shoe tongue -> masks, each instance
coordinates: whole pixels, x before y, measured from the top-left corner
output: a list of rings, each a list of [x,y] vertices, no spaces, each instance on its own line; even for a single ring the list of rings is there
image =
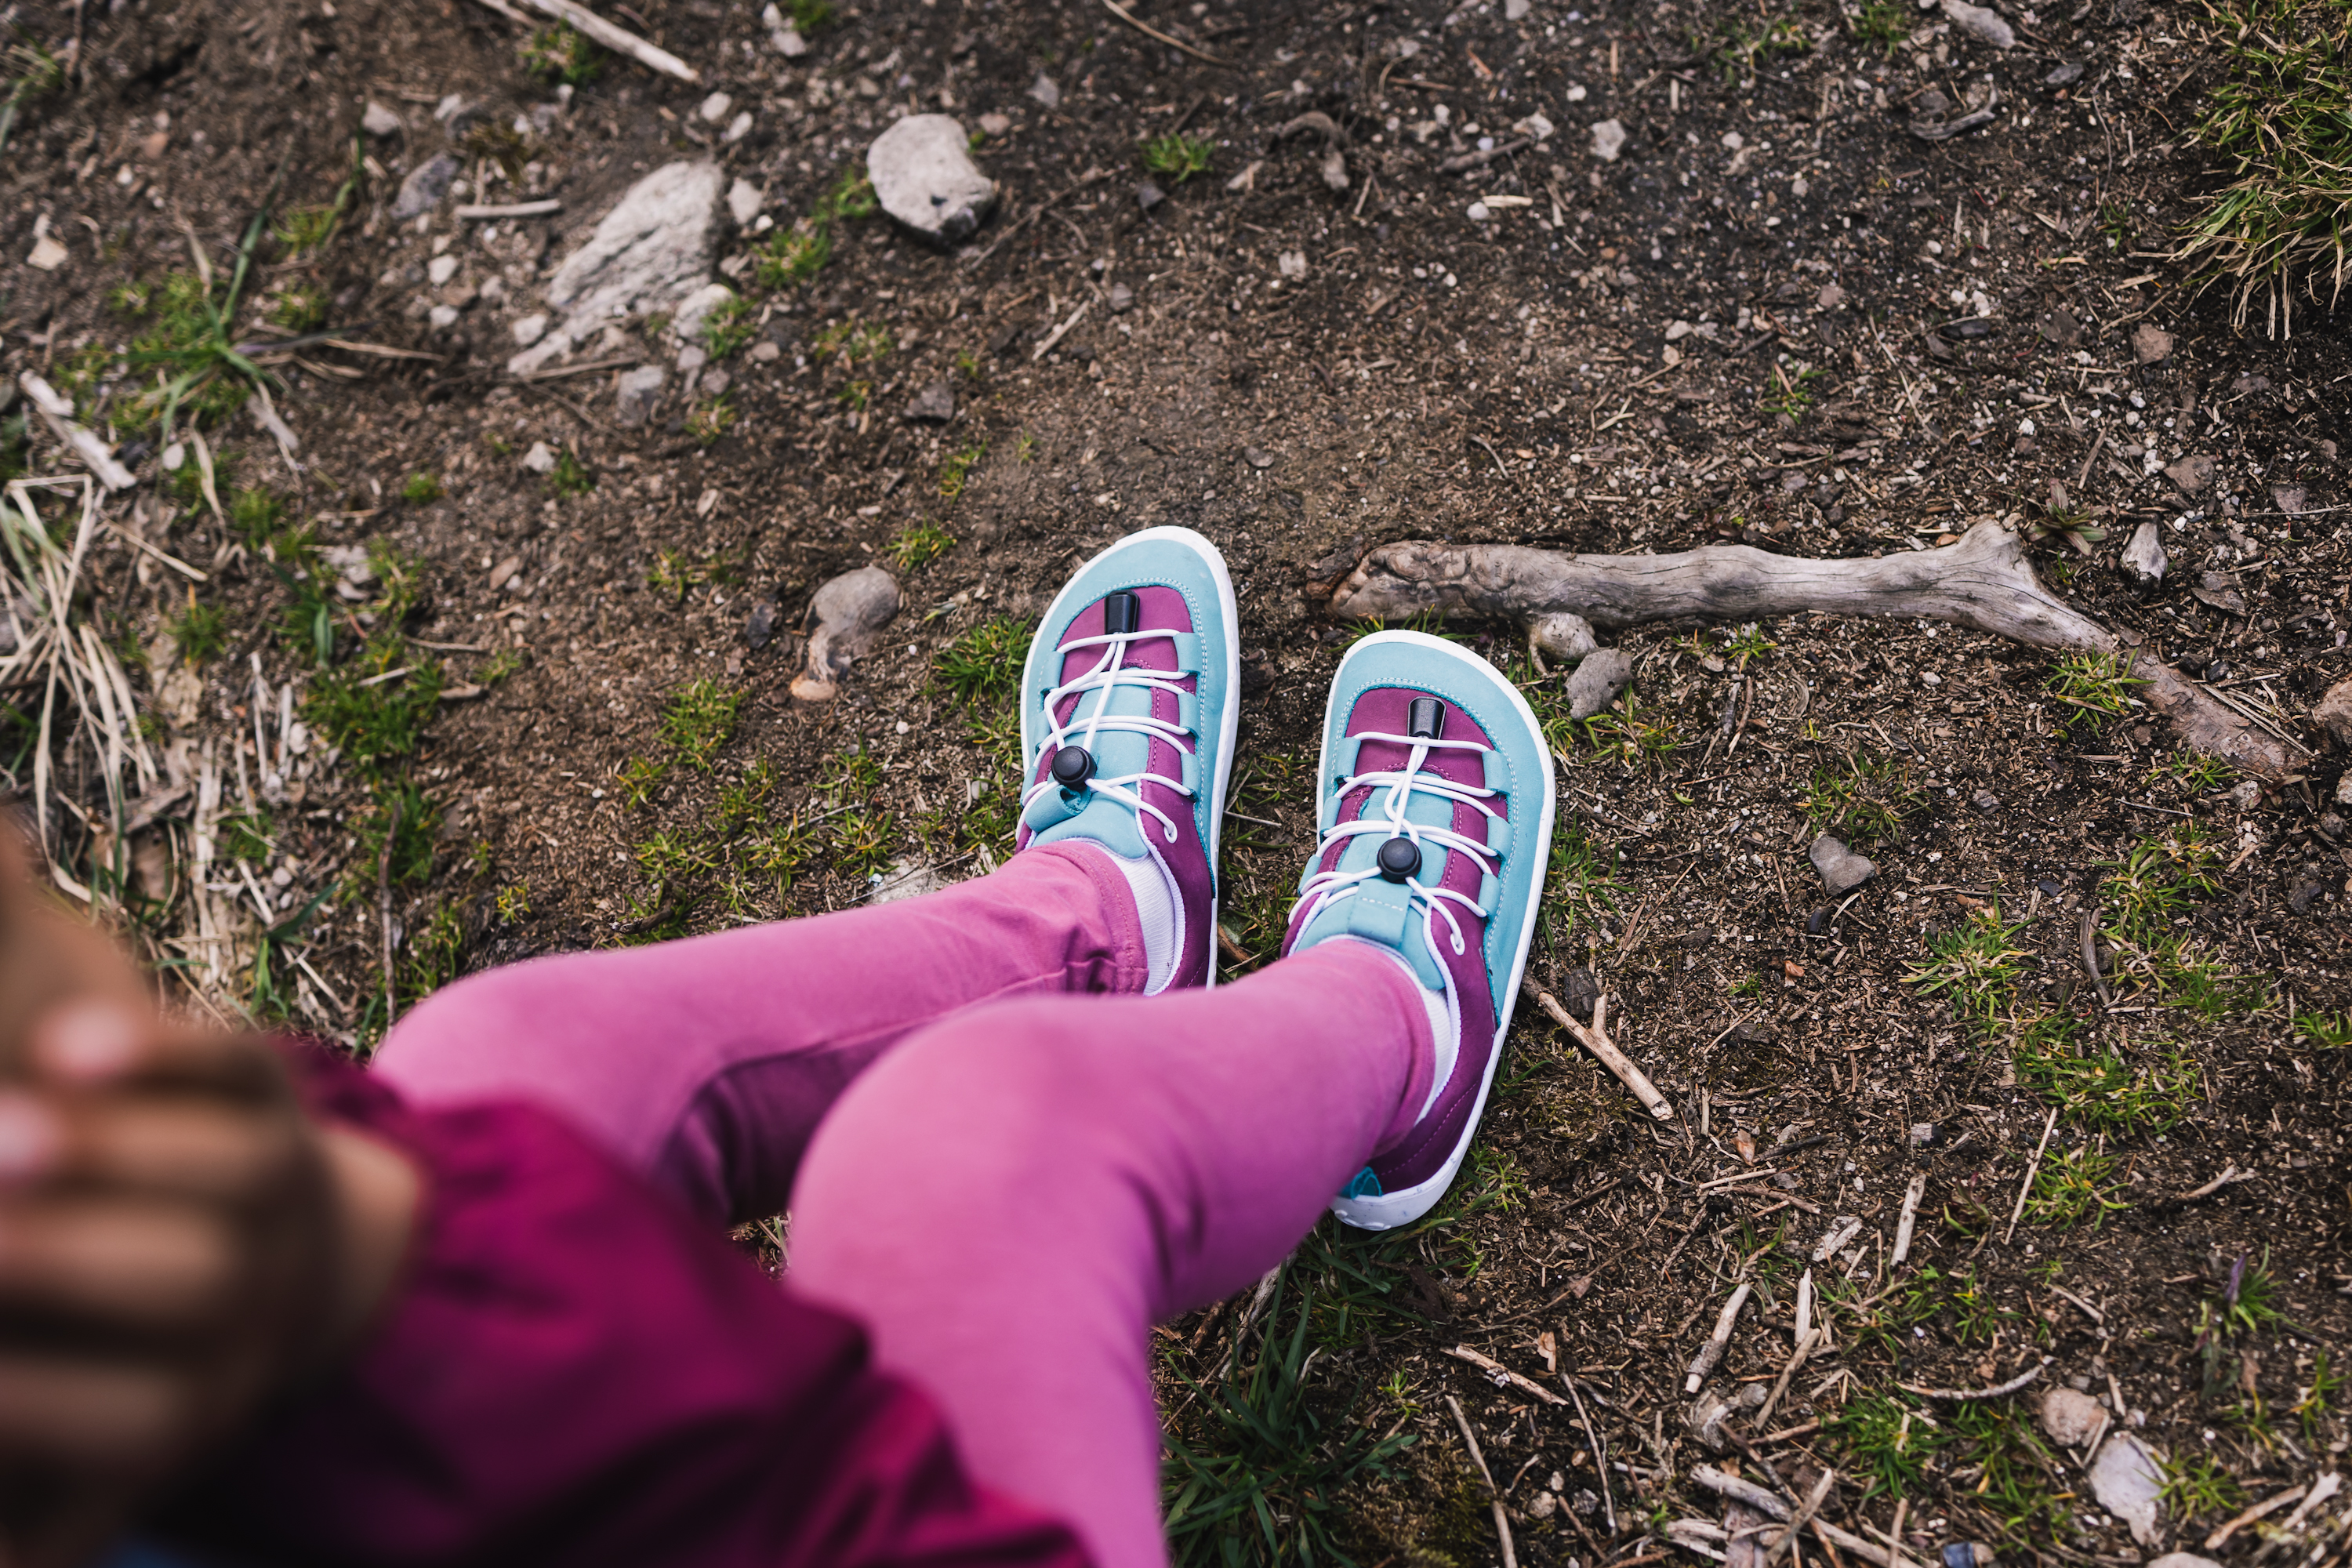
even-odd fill
[[[1319,941],[1344,934],[1378,941],[1399,951],[1428,990],[1441,991],[1445,982],[1435,953],[1431,952],[1425,931],[1430,918],[1426,902],[1409,900],[1404,884],[1388,882],[1376,874],[1376,859],[1381,845],[1392,834],[1356,833],[1346,839],[1336,869],[1348,872],[1375,871],[1349,895],[1328,902],[1305,928],[1296,947],[1301,950]],[[1453,827],[1454,802],[1424,791],[1414,790],[1404,807],[1405,819],[1420,827]],[[1428,889],[1440,885],[1450,853],[1428,837],[1420,840],[1421,867],[1415,879]],[[1362,819],[1386,823],[1390,786],[1371,787]],[[1442,916],[1436,924],[1445,930]]]
[[[1085,721],[1097,714],[1128,718],[1151,718],[1154,694],[1150,687],[1122,683],[1106,690],[1092,688],[1080,694],[1066,722],[1066,743],[1086,746],[1095,758],[1096,778],[1123,778],[1143,773],[1150,765],[1151,736],[1135,731],[1105,729],[1087,738]],[[1033,844],[1082,838],[1100,843],[1115,853],[1132,859],[1146,853],[1139,827],[1140,813],[1090,788],[1078,792],[1048,792],[1031,807],[1033,815],[1048,818],[1045,826],[1032,819]],[[1139,792],[1140,785],[1129,783],[1120,787]],[[1100,658],[1100,650],[1085,650]]]

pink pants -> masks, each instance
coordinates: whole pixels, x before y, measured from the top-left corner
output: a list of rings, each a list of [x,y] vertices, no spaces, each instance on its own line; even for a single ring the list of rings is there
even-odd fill
[[[560,1112],[717,1224],[792,1210],[792,1276],[798,1289],[866,1322],[882,1364],[908,1375],[940,1401],[977,1479],[1070,1521],[1106,1568],[1151,1568],[1166,1559],[1158,1520],[1159,1435],[1149,1373],[1150,1325],[1232,1293],[1281,1260],[1380,1144],[1402,1131],[1428,1092],[1433,1054],[1426,1014],[1402,965],[1360,943],[1329,943],[1228,986],[1139,999],[1147,966],[1132,896],[1107,858],[1083,845],[1024,852],[991,875],[919,899],[650,947],[552,957],[465,979],[418,1006],[383,1043],[377,1069],[419,1102],[525,1098]]]

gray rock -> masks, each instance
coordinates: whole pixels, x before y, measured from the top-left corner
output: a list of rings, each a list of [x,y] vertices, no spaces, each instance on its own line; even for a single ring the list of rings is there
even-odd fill
[[[772,640],[780,618],[780,608],[774,601],[763,598],[755,603],[747,619],[742,635],[747,646],[755,652],[763,647]]]
[[[1861,887],[1874,876],[1876,868],[1873,861],[1853,852],[1847,845],[1825,834],[1817,837],[1810,847],[1809,858],[1822,879],[1826,890],[1833,897],[1840,897]]]
[[[1605,710],[1631,681],[1633,668],[1631,657],[1621,649],[1598,649],[1583,657],[1565,684],[1571,719],[1585,720]]]
[[[727,180],[715,163],[682,162],[666,165],[641,178],[598,224],[587,242],[564,261],[547,288],[549,303],[567,315],[536,344],[509,361],[510,372],[522,375],[570,352],[614,320],[665,310],[683,320],[688,305],[709,289],[712,262],[725,222],[722,199]]]
[[[618,379],[616,424],[625,428],[643,426],[650,416],[667,375],[660,366],[646,364],[624,372]]]
[[[1595,157],[1605,162],[1615,162],[1620,155],[1627,139],[1627,132],[1618,120],[1612,118],[1591,125],[1591,151]]]
[[[1113,284],[1108,291],[1108,308],[1113,314],[1124,314],[1132,308],[1134,300],[1133,290],[1123,282]]]
[[[892,218],[933,244],[947,245],[962,240],[983,222],[995,205],[998,188],[971,159],[968,135],[954,116],[921,113],[900,119],[873,142],[867,153],[868,171],[880,205]]]
[[[519,347],[528,348],[536,343],[544,334],[549,325],[549,318],[545,313],[535,312],[518,319],[511,325],[510,331]]]
[[[371,136],[381,138],[393,136],[404,129],[404,122],[396,112],[377,101],[371,99],[366,104],[362,121],[362,128]]]
[[[699,333],[706,320],[712,311],[737,298],[732,290],[725,284],[713,281],[696,289],[678,302],[670,328],[672,333],[682,339],[694,337]]]
[[[1061,100],[1061,93],[1057,84],[1049,77],[1040,71],[1027,92],[1029,97],[1049,111],[1057,109]]]
[[[2311,716],[2314,721],[2333,735],[2339,743],[2352,749],[2352,676],[2331,686],[2314,707]],[[2344,792],[2339,788],[2338,798],[2342,800]],[[2347,772],[2346,777],[2352,780],[2352,772]]]
[[[2121,564],[2126,573],[2142,589],[2151,589],[2159,584],[2168,566],[2168,557],[2163,546],[2157,522],[2149,519],[2139,523],[2121,553]]]
[[[1942,0],[1942,11],[1953,24],[1997,49],[2006,50],[2014,47],[2016,41],[2014,32],[1996,11],[1969,4],[1964,0]]]
[[[2142,322],[2133,331],[2131,342],[2137,363],[2144,365],[2161,363],[2171,355],[2175,343],[2174,335],[2148,322]]]
[[[2190,1552],[2178,1552],[2157,1556],[2147,1568],[2221,1568],[2214,1559]]]
[[[2314,880],[2298,884],[2288,895],[2288,905],[2292,912],[2298,916],[2307,915],[2329,893],[2328,884]]]
[[[403,181],[390,215],[394,222],[405,222],[437,207],[446,195],[462,165],[457,159],[445,152],[411,172]]]
[[[906,407],[905,417],[911,421],[943,424],[954,418],[956,405],[952,389],[945,380],[935,380],[924,385]]]
[[[2336,805],[2352,807],[2352,769],[2347,769],[2340,777],[2333,798]],[[2343,689],[2339,684],[2338,690]]]
[[[1274,454],[1254,447],[1244,447],[1243,455],[1245,461],[1254,468],[1262,470],[1270,467],[1276,459]]]
[[[724,395],[731,384],[731,373],[723,367],[712,367],[704,373],[699,381],[700,391],[708,396],[717,397]]]
[[[739,227],[748,227],[758,216],[764,204],[764,196],[760,188],[739,177],[730,184],[726,198],[730,215]]]
[[[728,118],[733,107],[733,98],[722,91],[715,91],[708,96],[699,106],[699,115],[707,123],[717,124]]]
[[[806,669],[791,684],[792,696],[804,701],[827,701],[837,694],[837,680],[864,652],[875,635],[895,616],[900,605],[899,587],[893,577],[880,567],[867,566],[836,576],[821,586],[812,599],[811,609],[818,624],[810,640]]]
[[[2050,1389],[2042,1400],[2039,1417],[2044,1433],[2054,1442],[2068,1448],[2080,1447],[2096,1436],[2107,1419],[2107,1413],[2095,1398],[2068,1387]]]
[[[527,471],[535,475],[544,475],[553,470],[557,461],[556,454],[546,442],[534,442],[521,460],[521,467]]]
[[[2204,492],[2211,483],[2215,469],[2214,458],[2201,454],[2192,454],[2166,468],[2163,471],[2187,496],[2193,498]]]
[[[2141,1544],[2152,1543],[2157,1535],[2161,1509],[2162,1470],[2158,1456],[2132,1434],[2120,1432],[2110,1436],[2102,1446],[2090,1471],[2093,1492],[2105,1511],[2126,1523]]]
[[[1529,638],[1540,653],[1563,663],[1575,664],[1595,652],[1599,645],[1593,628],[1583,617],[1569,612],[1555,612],[1534,616],[1528,623]]]
[[[1137,185],[1135,195],[1140,209],[1148,214],[1166,200],[1165,192],[1152,180],[1146,180]]]
[[[2086,67],[2083,62],[2063,62],[2052,69],[2042,79],[2045,85],[2054,88],[2065,87],[2079,79],[2084,73]]]

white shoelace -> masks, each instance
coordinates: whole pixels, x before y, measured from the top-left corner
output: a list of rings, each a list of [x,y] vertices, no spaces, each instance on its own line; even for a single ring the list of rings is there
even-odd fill
[[[1484,803],[1500,792],[1456,783],[1423,769],[1431,749],[1490,752],[1494,748],[1475,742],[1369,732],[1357,737],[1360,743],[1386,742],[1412,747],[1403,769],[1355,773],[1340,781],[1337,797],[1343,799],[1359,786],[1385,791],[1360,817],[1335,825],[1319,835],[1316,857],[1319,861],[1332,842],[1364,835],[1405,837],[1418,846],[1426,844],[1467,856],[1483,875],[1498,874],[1499,855],[1486,845],[1450,827],[1412,823],[1405,815],[1415,792],[1469,805],[1492,819],[1499,815]],[[1423,883],[1418,875],[1404,880],[1408,910],[1417,904],[1424,909],[1423,931],[1433,953],[1436,950],[1435,922],[1442,918],[1449,930],[1452,951],[1458,956],[1467,951],[1461,926],[1448,903],[1460,905],[1482,921],[1491,914],[1473,898],[1452,889]],[[1382,875],[1376,866],[1352,871],[1335,869],[1315,873],[1304,885],[1298,903],[1307,907],[1305,923],[1311,922],[1332,902],[1357,895],[1361,885]],[[1450,972],[1439,965],[1449,993],[1452,987]]]
[[[1045,730],[1038,754],[1031,759],[1031,772],[1066,745],[1076,744],[1097,755],[1097,735],[1103,731],[1125,731],[1166,741],[1181,751],[1192,752],[1190,729],[1153,718],[1107,713],[1114,690],[1122,687],[1169,692],[1182,700],[1181,674],[1127,666],[1123,660],[1129,644],[1172,635],[1162,629],[1106,634],[1073,639],[1055,650],[1059,658],[1074,649],[1098,647],[1105,652],[1087,672],[1050,689],[1045,696]],[[1089,779],[1087,787],[1160,821],[1167,843],[1174,844],[1180,836],[1175,820],[1140,795],[1140,785],[1155,783],[1189,800],[1196,794],[1181,781],[1147,771]],[[1023,806],[1060,786],[1049,776],[1031,785],[1023,795]],[[1077,696],[1066,723],[1053,717],[1063,700]]]

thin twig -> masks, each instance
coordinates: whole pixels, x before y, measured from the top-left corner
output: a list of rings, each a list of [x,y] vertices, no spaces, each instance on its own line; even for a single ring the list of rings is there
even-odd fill
[[[1221,68],[1236,69],[1241,68],[1233,63],[1157,30],[1137,18],[1113,0],[1103,0],[1104,5],[1113,15],[1142,33],[1187,55]]]
[[[1446,1399],[1473,1459],[1489,1489],[1493,1514],[1500,1543],[1504,1568],[1517,1568],[1515,1547],[1500,1490],[1496,1485],[1473,1431],[1457,1400],[1449,1394]]]
[[[698,72],[673,55],[608,22],[574,0],[522,0],[534,10],[564,22],[599,45],[632,58],[652,69],[697,86],[702,81]]]
[[[1769,1417],[1785,1394],[1793,1376],[1810,1356],[1818,1340],[1818,1331],[1809,1329],[1800,1332],[1795,1350],[1780,1373],[1766,1400],[1753,1418],[1754,1424],[1760,1427]]]
[[[1895,1243],[1887,1259],[1890,1269],[1902,1264],[1906,1259],[1913,1237],[1918,1206],[1924,1195],[1927,1181],[1927,1173],[1920,1172],[1914,1175],[1907,1188],[1899,1216]]]
[[[1561,1378],[1574,1402],[1580,1422],[1591,1447],[1596,1473],[1601,1482],[1606,1521],[1612,1536],[1617,1532],[1617,1521],[1613,1506],[1612,1489],[1609,1479],[1606,1446],[1600,1437],[1583,1405],[1579,1388],[1571,1376],[1563,1372]]]
[[[1765,1568],[1773,1568],[1793,1547],[1800,1531],[1809,1524],[1834,1486],[1837,1474],[1832,1469],[1824,1469],[1803,1504],[1790,1520],[1787,1527],[1767,1552],[1763,1560]]]
[[[1896,1385],[1921,1397],[1940,1401],[1980,1401],[1999,1398],[2018,1392],[2034,1381],[2053,1358],[2046,1357],[2024,1372],[2000,1384],[1976,1390],[1936,1389],[1898,1382]]]
[[[2082,913],[2079,930],[2080,956],[2085,972],[2096,989],[2103,1007],[2111,1006],[2114,999],[2098,968],[2094,934],[2094,913],[2087,906]]]
[[[2058,1116],[2058,1109],[2053,1108],[2045,1123],[2045,1128],[2024,1175],[2012,1214],[2004,1235],[2004,1246],[2008,1246],[2026,1204],[2042,1154],[2045,1150]]]
[[[1728,1343],[1737,1317],[1752,1292],[1752,1284],[1743,1279],[1734,1290],[1722,1310],[1714,1331],[1688,1368],[1685,1385],[1685,1394],[1696,1394],[1707,1375],[1720,1361]]]
[[[1457,1345],[1445,1352],[1482,1369],[1498,1383],[1516,1386],[1551,1405],[1567,1405],[1569,1402],[1499,1363],[1465,1345]]]
[[[1640,1068],[1609,1037],[1605,1030],[1606,995],[1596,1000],[1593,1025],[1589,1027],[1574,1019],[1549,991],[1526,979],[1522,988],[1530,994],[1540,1008],[1612,1072],[1657,1120],[1665,1121],[1675,1118],[1672,1106]]]

